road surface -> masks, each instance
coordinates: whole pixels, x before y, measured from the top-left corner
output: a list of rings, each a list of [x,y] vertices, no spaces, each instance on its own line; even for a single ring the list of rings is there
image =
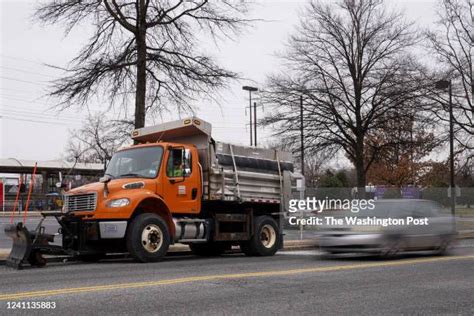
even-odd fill
[[[394,260],[387,261],[371,257],[324,258],[315,251],[282,252],[273,257],[247,257],[237,254],[211,258],[202,258],[189,255],[169,256],[161,263],[139,264],[127,259],[111,260],[91,264],[72,262],[51,264],[44,268],[29,268],[22,271],[15,271],[0,265],[0,314],[5,315],[26,314],[28,311],[7,309],[12,301],[29,302],[50,302],[55,304],[55,310],[39,310],[29,311],[40,314],[92,315],[96,314],[119,315],[182,315],[186,314],[197,315],[322,315],[345,314],[357,315],[370,314],[457,314],[474,315],[474,247],[464,247],[453,251],[452,255],[444,257],[421,255],[402,256]]]

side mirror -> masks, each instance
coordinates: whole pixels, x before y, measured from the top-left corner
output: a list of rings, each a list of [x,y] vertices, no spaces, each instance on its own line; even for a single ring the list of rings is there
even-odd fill
[[[189,168],[184,168],[183,172],[183,176],[186,177],[190,175],[191,173],[191,169]]]
[[[99,179],[99,182],[103,183],[107,183],[111,181],[112,179],[112,177],[108,175],[105,175]]]
[[[107,184],[112,180],[112,178],[111,176],[106,174],[107,175],[105,175],[99,179],[99,183],[100,182],[104,184],[104,188],[103,193],[104,198],[107,198],[109,192]]]

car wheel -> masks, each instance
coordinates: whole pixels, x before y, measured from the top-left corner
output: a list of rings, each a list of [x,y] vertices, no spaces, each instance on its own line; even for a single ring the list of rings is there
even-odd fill
[[[436,254],[439,255],[444,255],[448,254],[451,243],[451,238],[448,236],[444,236],[446,237],[442,237],[439,245],[437,249],[436,250]]]
[[[126,240],[127,244],[127,248],[132,257],[139,262],[155,262],[161,260],[165,255],[169,247],[170,239],[168,228],[164,220],[156,214],[146,213],[137,216],[128,227]]]
[[[390,238],[385,244],[382,250],[381,255],[382,258],[388,258],[386,259],[393,258],[400,253],[399,252],[403,251],[404,249],[403,241],[398,237],[394,238]]]

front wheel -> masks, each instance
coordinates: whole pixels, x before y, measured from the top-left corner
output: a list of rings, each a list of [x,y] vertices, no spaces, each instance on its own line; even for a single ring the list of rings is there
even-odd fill
[[[249,241],[241,243],[241,249],[246,255],[261,256],[271,256],[275,254],[280,247],[280,232],[279,227],[276,221],[272,217],[268,216],[258,216],[255,221],[255,229],[254,234]]]
[[[164,220],[159,215],[147,213],[139,215],[132,221],[127,230],[127,235],[126,239],[128,251],[134,259],[140,262],[155,262],[161,260],[165,255],[169,247],[170,241],[169,230]]]
[[[391,259],[395,257],[401,252],[405,249],[405,242],[399,237],[394,237],[387,240],[380,254],[381,257],[385,259]]]

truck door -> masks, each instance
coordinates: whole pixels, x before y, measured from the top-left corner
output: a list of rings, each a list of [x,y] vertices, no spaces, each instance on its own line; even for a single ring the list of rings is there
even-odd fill
[[[165,174],[163,184],[163,191],[165,200],[169,207],[172,213],[191,213],[195,214],[200,212],[201,192],[201,173],[198,163],[198,155],[195,149],[182,146],[169,147],[167,157]]]

